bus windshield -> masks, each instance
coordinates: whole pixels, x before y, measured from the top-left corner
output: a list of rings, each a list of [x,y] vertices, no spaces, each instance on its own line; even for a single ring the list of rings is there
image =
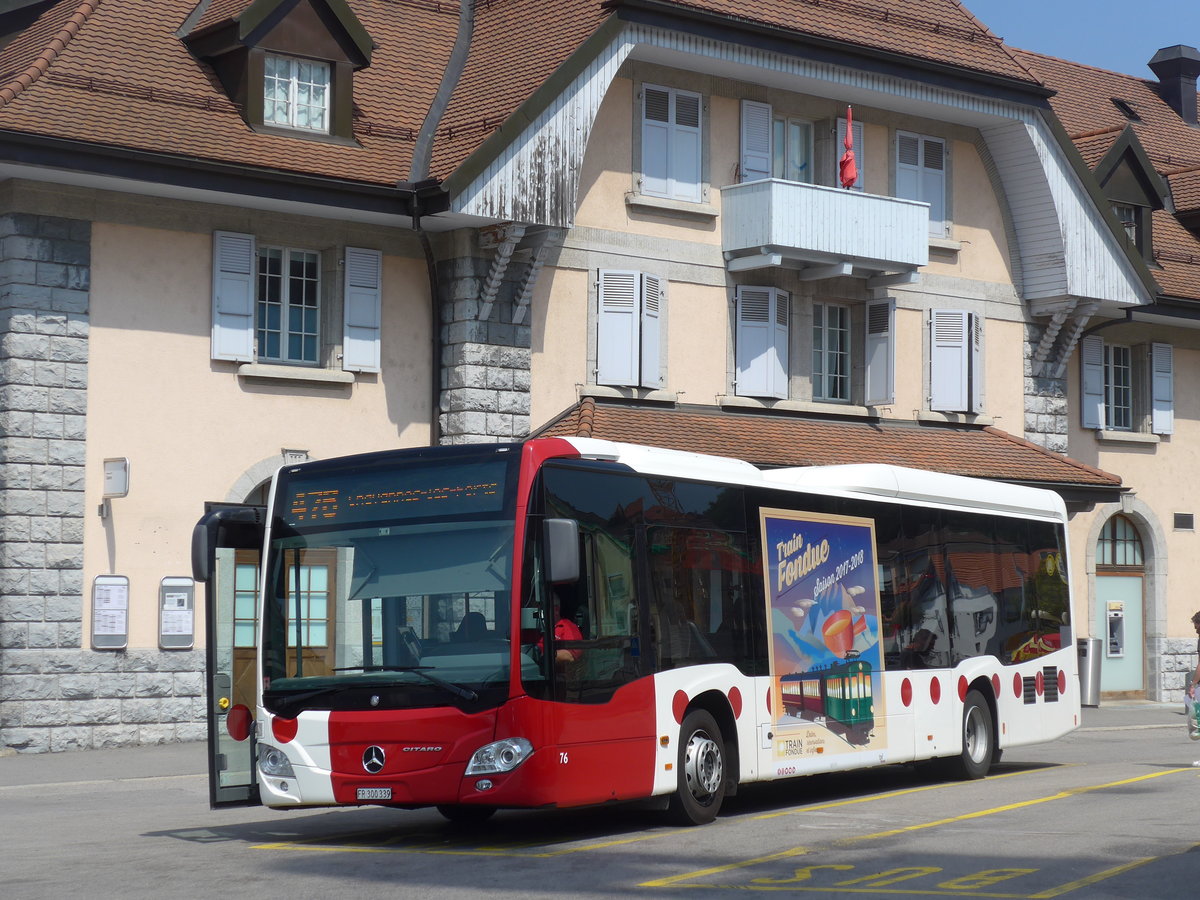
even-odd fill
[[[490,452],[483,459],[442,459],[435,465],[394,455],[342,468],[304,467],[280,475],[268,555],[262,633],[264,704],[279,715],[293,716],[303,709],[353,709],[491,705],[503,701],[508,687],[512,550],[514,537],[510,462],[518,455]]]

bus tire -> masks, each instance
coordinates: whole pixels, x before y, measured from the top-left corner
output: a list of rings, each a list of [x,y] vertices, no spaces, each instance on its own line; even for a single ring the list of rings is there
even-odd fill
[[[696,709],[686,715],[681,726],[676,768],[677,776],[677,787],[669,802],[668,818],[675,823],[682,825],[697,825],[711,823],[718,813],[726,792],[726,757],[724,743],[719,727],[711,714],[703,709]]]
[[[962,732],[962,753],[951,761],[953,776],[963,780],[972,780],[984,777],[988,772],[997,754],[991,709],[983,695],[978,690],[970,690],[964,701]]]
[[[437,811],[450,822],[455,825],[467,827],[479,825],[490,819],[497,809],[493,807],[456,804],[441,804],[436,807]]]

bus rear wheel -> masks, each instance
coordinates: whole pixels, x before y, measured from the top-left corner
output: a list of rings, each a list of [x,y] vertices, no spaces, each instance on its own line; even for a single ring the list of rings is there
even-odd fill
[[[450,822],[455,825],[467,827],[479,825],[488,820],[496,811],[495,807],[443,804],[436,807],[438,812]]]
[[[723,738],[715,719],[706,710],[694,710],[685,717],[681,726],[676,768],[677,776],[677,787],[669,802],[668,815],[673,822],[683,825],[697,825],[711,823],[718,813],[724,798],[726,786],[726,759]]]
[[[994,760],[998,756],[990,707],[983,695],[979,691],[971,690],[964,700],[963,718],[962,749],[960,756],[951,760],[953,776],[965,780],[972,780],[984,777],[988,772]]]

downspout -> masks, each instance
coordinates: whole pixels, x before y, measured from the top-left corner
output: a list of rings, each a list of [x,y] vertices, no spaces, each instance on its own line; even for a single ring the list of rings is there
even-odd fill
[[[429,178],[434,139],[455,88],[464,70],[469,53],[473,29],[474,0],[461,0],[456,40],[439,86],[414,145],[410,176],[413,181],[421,181]],[[420,227],[420,207],[414,203],[413,226],[419,238],[426,262],[431,308],[431,391],[430,446],[440,443],[440,402],[441,398],[442,350],[440,312],[440,291],[436,259],[428,233]]]

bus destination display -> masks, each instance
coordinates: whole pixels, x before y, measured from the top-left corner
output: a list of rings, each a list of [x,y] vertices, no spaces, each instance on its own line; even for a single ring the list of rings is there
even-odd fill
[[[501,463],[475,464],[460,466],[398,468],[386,473],[327,473],[315,478],[299,477],[287,484],[283,517],[286,524],[294,526],[335,525],[497,512],[504,507],[505,466]]]

